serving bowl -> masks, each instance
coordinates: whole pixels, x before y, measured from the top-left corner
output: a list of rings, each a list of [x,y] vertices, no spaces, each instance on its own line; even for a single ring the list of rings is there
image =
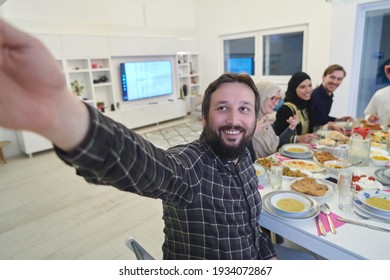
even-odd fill
[[[298,193],[288,192],[282,192],[274,194],[270,198],[270,204],[274,210],[285,216],[290,217],[297,217],[305,215],[313,210],[314,204],[313,200],[306,196]]]
[[[371,161],[372,161],[374,165],[379,166],[385,166],[389,164],[390,162],[390,157],[386,155],[382,155],[374,154],[376,155],[371,155]]]
[[[338,175],[340,170],[344,168],[350,164],[348,163],[343,161],[337,160],[332,160],[328,161],[325,161],[323,164],[327,172],[331,174]]]

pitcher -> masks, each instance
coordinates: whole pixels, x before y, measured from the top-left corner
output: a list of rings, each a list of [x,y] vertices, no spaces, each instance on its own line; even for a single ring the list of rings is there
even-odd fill
[[[359,162],[357,161],[362,161],[361,166],[368,166],[370,159],[370,151],[371,145],[370,130],[369,128],[359,127],[355,127],[351,136],[349,146],[349,162],[354,163]]]

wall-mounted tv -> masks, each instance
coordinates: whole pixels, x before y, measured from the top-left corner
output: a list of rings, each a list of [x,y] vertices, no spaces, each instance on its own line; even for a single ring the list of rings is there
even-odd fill
[[[225,69],[225,71],[229,71],[235,73],[242,73],[242,72],[246,73],[250,75],[254,75],[254,61],[253,57],[229,57],[226,64],[227,69]]]
[[[120,63],[121,84],[123,100],[126,101],[130,101],[155,97],[173,94],[174,90],[173,83],[172,62],[169,60],[162,60],[160,61],[140,61]]]

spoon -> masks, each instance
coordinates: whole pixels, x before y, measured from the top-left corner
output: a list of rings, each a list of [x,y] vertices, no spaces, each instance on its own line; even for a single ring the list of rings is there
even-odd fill
[[[343,169],[348,168],[353,166],[358,165],[362,163],[362,161],[358,161],[358,162],[353,163],[344,167],[343,168]]]
[[[336,230],[332,221],[329,215],[331,211],[330,210],[329,206],[325,203],[324,203],[320,205],[321,212],[325,214],[327,217],[329,225],[333,234],[336,234]]]

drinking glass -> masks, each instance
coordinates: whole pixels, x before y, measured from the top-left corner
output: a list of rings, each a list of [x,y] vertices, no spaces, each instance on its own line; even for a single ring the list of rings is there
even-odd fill
[[[271,184],[273,189],[281,189],[282,183],[282,175],[283,167],[280,165],[272,165],[270,171],[271,174],[270,175]]]
[[[345,168],[347,169],[342,169],[339,171],[337,188],[339,193],[339,197],[338,206],[341,210],[350,212],[353,208],[353,202],[356,186],[352,181],[353,170],[350,168]]]

